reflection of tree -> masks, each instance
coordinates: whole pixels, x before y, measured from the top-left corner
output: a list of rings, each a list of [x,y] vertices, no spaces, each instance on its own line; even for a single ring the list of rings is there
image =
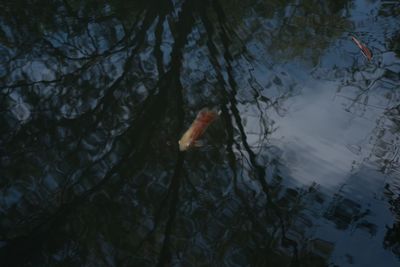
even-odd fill
[[[384,248],[390,250],[395,254],[400,257],[399,214],[399,189],[396,185],[398,180],[400,167],[399,162],[399,131],[400,113],[398,104],[397,104],[399,97],[397,89],[400,83],[399,76],[391,69],[397,67],[398,63],[389,62],[383,69],[368,69],[351,72],[351,76],[341,90],[341,96],[349,100],[348,111],[363,116],[369,112],[378,110],[382,114],[376,121],[376,125],[368,139],[368,145],[371,147],[370,152],[364,155],[359,164],[365,162],[372,163],[381,172],[389,177],[386,183],[385,189],[385,194],[391,209],[396,218],[396,222],[387,228],[383,244]],[[331,214],[335,215],[332,219],[338,227],[346,227],[360,218],[359,214],[364,214],[360,210],[358,203],[354,203],[346,208],[342,208],[338,207],[337,211],[341,212],[348,211],[344,214],[334,214],[336,210],[334,208]],[[365,220],[360,220],[355,227],[365,230],[373,236],[377,231],[377,226]],[[347,95],[353,93],[352,98],[344,95],[345,90]]]
[[[386,2],[388,3],[383,3],[380,10],[379,9],[379,14],[384,17],[391,18],[397,18],[397,20],[400,16],[400,4],[397,2]],[[400,57],[400,33],[399,31],[396,33],[390,38],[388,47],[397,54],[398,57]]]
[[[391,226],[387,226],[387,230],[385,236],[383,244],[385,249],[389,249],[400,258],[400,195],[399,188],[394,188],[388,184],[387,184],[385,188],[385,194],[389,201],[391,211],[395,214],[396,218],[396,222]]]
[[[395,216],[396,222],[391,226],[387,226],[387,230],[385,236],[383,245],[387,249],[389,249],[400,258],[400,233],[399,229],[400,221],[400,191],[396,181],[398,180],[400,167],[399,162],[400,158],[398,153],[399,147],[394,141],[399,139],[399,121],[399,106],[392,107],[385,112],[385,116],[383,120],[385,123],[381,129],[378,141],[377,149],[375,149],[375,156],[381,168],[381,171],[394,177],[394,183],[387,183],[385,187],[385,194],[390,205],[390,210]]]
[[[392,226],[388,226],[383,244],[385,249],[390,249],[395,255],[400,255],[399,251],[398,202],[399,191],[396,185],[400,168],[399,161],[399,122],[400,122],[398,101],[399,97],[397,90],[399,83],[399,77],[391,69],[399,64],[390,62],[383,68],[367,68],[351,72],[344,86],[340,88],[341,96],[348,100],[347,111],[352,112],[360,116],[367,116],[371,111],[381,114],[376,121],[376,126],[367,138],[369,143],[364,145],[371,148],[368,153],[364,153],[360,162],[354,165],[360,165],[365,162],[374,166],[388,177],[385,188],[385,194],[388,199],[391,210],[396,217],[396,222]],[[330,219],[335,222],[336,226],[340,228],[347,228],[350,224],[357,223],[355,227],[366,231],[372,236],[376,234],[378,227],[362,218],[368,214],[368,210],[363,212],[360,205],[348,199],[339,198],[337,202],[327,214],[328,218],[333,215]],[[353,97],[347,97],[344,92],[348,95],[353,95]]]
[[[397,35],[396,35],[391,39],[390,48],[392,50],[396,53],[399,58],[400,56],[400,32],[398,32]]]
[[[267,51],[268,56],[286,60],[296,57],[300,57],[306,59],[312,59],[315,64],[322,53],[329,45],[331,40],[339,36],[349,25],[348,21],[343,15],[344,11],[348,14],[349,2],[351,1],[344,0],[340,1],[325,1],[323,4],[318,1],[275,1],[267,3],[262,3],[255,1],[239,1],[242,3],[229,4],[222,0],[222,6],[228,6],[227,14],[232,14],[232,25],[246,23],[250,24],[248,31],[240,30],[240,35],[242,39],[247,41],[251,45],[258,46],[261,44],[264,46],[258,48],[259,52],[263,54]],[[250,16],[246,15],[250,12]],[[245,8],[251,6],[252,8]]]
[[[248,15],[255,3],[247,0],[236,5],[224,2],[186,0],[178,7],[166,0],[160,8],[158,1],[135,1],[131,5],[118,1],[99,1],[82,4],[78,1],[47,1],[45,10],[38,8],[36,1],[2,3],[0,40],[1,72],[0,149],[1,161],[0,176],[5,177],[0,182],[1,205],[0,236],[5,245],[0,248],[1,261],[17,266],[26,264],[148,266],[217,264],[242,266],[250,263],[255,266],[301,264],[305,266],[326,264],[334,245],[319,239],[308,240],[308,230],[313,225],[303,207],[316,193],[316,188],[285,188],[278,160],[270,160],[266,150],[268,138],[273,128],[269,113],[284,110],[283,104],[295,86],[281,73],[267,73],[268,80],[261,83],[253,73],[255,61],[248,49],[243,52],[243,46],[265,37],[261,27],[257,34],[240,32],[246,20],[257,19],[258,14]],[[300,26],[308,28],[310,32],[323,32],[328,26],[303,19],[304,12],[324,20],[331,4],[312,5],[302,1],[295,7],[280,1],[273,3],[256,3],[266,11],[276,8],[277,12],[264,14],[265,18],[277,20],[281,26],[274,42],[285,40],[291,45],[280,50],[294,49],[292,56],[301,55],[309,45],[305,41],[310,35],[300,36],[301,30],[287,41],[288,34]],[[184,124],[192,119],[196,110],[205,105],[217,105],[222,111],[221,120],[207,133],[211,140],[212,148],[179,155],[175,145]],[[250,143],[249,130],[245,124],[249,108],[257,119],[258,150]],[[322,33],[322,43],[316,57],[326,45],[329,34]],[[227,10],[235,9],[234,22],[229,19]],[[285,9],[296,10],[290,17],[285,15]],[[270,93],[271,88],[278,88],[278,94]]]
[[[360,117],[370,119],[377,114],[382,114],[376,120],[377,124],[374,130],[368,137],[369,141],[367,145],[372,145],[372,149],[368,155],[364,155],[363,161],[367,160],[377,163],[381,171],[385,173],[390,173],[396,169],[397,159],[397,148],[398,116],[399,110],[397,105],[400,96],[398,90],[400,83],[400,78],[397,72],[399,64],[395,57],[390,56],[381,62],[381,56],[378,52],[372,64],[361,64],[354,59],[351,66],[347,68],[335,68],[324,75],[336,78],[341,77],[341,83],[338,87],[336,96],[343,100],[346,110]],[[391,2],[381,4],[379,11],[379,16],[380,23],[385,23],[398,16],[398,3]],[[389,34],[394,39],[385,39],[387,51],[379,52],[384,55],[392,53],[392,50],[397,50],[393,40],[396,38],[397,33],[394,31]],[[361,151],[355,152],[361,154]]]

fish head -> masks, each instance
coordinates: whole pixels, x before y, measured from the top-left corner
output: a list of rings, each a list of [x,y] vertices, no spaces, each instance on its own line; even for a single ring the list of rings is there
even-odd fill
[[[188,150],[191,146],[191,141],[189,140],[184,140],[180,139],[178,143],[179,143],[179,149],[180,151],[184,151]]]

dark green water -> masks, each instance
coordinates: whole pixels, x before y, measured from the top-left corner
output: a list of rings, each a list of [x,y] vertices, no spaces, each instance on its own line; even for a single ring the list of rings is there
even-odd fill
[[[213,0],[141,1],[14,0],[0,2],[0,266],[364,266],[400,266],[400,3],[395,1],[356,0],[240,1]],[[178,151],[178,141],[200,110],[205,107],[220,109],[222,115],[207,131],[202,139],[204,146],[183,153]],[[374,58],[369,63],[351,39],[352,34],[371,49]]]

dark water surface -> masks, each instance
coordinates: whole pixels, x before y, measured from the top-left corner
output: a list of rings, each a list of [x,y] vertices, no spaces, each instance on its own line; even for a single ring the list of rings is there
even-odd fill
[[[14,0],[0,2],[0,266],[375,266],[400,267],[400,2],[369,0],[285,0],[185,0],[141,1]],[[202,107],[218,108],[222,115],[205,133],[203,146],[183,153],[178,150],[178,141]],[[369,63],[351,39],[352,34],[368,46],[375,55]]]

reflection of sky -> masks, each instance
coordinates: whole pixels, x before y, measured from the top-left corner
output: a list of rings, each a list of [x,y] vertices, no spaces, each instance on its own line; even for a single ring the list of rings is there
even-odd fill
[[[360,156],[353,152],[347,147],[356,145],[363,142],[375,126],[375,120],[380,114],[375,114],[376,118],[371,118],[367,120],[364,118],[356,117],[351,113],[346,112],[340,102],[341,99],[333,98],[335,89],[334,85],[326,83],[322,84],[315,83],[313,87],[304,89],[302,96],[292,98],[293,103],[290,108],[287,116],[276,119],[278,129],[273,136],[285,152],[284,157],[289,167],[294,178],[305,183],[316,182],[324,186],[332,186],[342,184],[348,176],[351,170],[353,161],[360,161]]]
[[[279,147],[283,151],[282,162],[288,170],[291,177],[301,184],[310,185],[313,181],[320,185],[329,192],[336,192],[343,197],[361,205],[360,214],[368,209],[372,212],[356,222],[352,222],[346,230],[338,230],[333,221],[324,218],[322,213],[327,211],[327,206],[320,213],[315,224],[313,236],[335,243],[335,247],[331,259],[340,266],[350,266],[349,257],[351,256],[355,266],[394,266],[398,265],[398,259],[388,250],[382,248],[383,241],[386,230],[385,225],[393,225],[393,216],[388,208],[386,199],[382,195],[386,177],[376,170],[377,166],[362,160],[371,152],[370,138],[374,131],[377,119],[382,116],[383,110],[377,109],[362,116],[346,111],[343,105],[348,104],[344,98],[334,97],[338,83],[310,81],[304,84],[301,95],[292,97],[288,102],[287,114],[282,117],[276,115],[272,118],[276,123],[277,130],[272,134],[271,145]],[[377,231],[373,236],[364,229],[356,228],[357,224],[364,221],[377,225]],[[250,119],[246,118],[246,131],[253,132],[257,129],[258,120]],[[332,203],[333,195],[329,194],[326,205]],[[248,141],[257,142],[255,138]],[[355,162],[363,164],[355,166]]]
[[[340,186],[360,167],[359,163],[371,153],[372,143],[377,126],[377,120],[381,118],[386,107],[393,104],[387,96],[395,94],[385,81],[384,77],[386,69],[391,69],[399,64],[399,60],[389,52],[381,53],[381,43],[385,42],[384,34],[387,24],[386,18],[380,18],[376,22],[376,16],[381,3],[375,1],[360,0],[355,2],[349,19],[354,22],[355,29],[347,29],[340,38],[334,40],[321,57],[316,69],[311,69],[306,62],[299,63],[295,61],[280,65],[269,62],[270,56],[264,53],[262,61],[253,72],[258,82],[265,87],[265,94],[273,99],[279,96],[274,91],[284,88],[289,89],[291,82],[301,94],[295,93],[282,103],[285,113],[277,115],[273,112],[266,113],[275,121],[277,129],[272,136],[271,144],[282,149],[284,163],[288,167],[292,177],[302,184],[309,184],[314,181],[324,187],[330,188]],[[260,114],[256,111],[252,111],[247,107],[242,107],[242,112],[249,143],[255,147],[259,146],[259,137],[263,133],[258,118]],[[374,53],[374,59],[370,64],[365,60],[356,46],[349,38],[349,34],[357,35],[370,46]],[[349,85],[342,88],[341,93],[337,92],[340,86],[349,81],[363,89],[368,89],[367,93],[357,100],[362,104],[353,105],[351,111],[346,110],[351,104],[351,99],[361,92],[357,87]],[[254,55],[263,54],[258,47],[247,46]],[[274,84],[274,77],[282,77],[282,72],[287,76],[282,78],[283,84]],[[363,107],[364,102],[369,105]],[[364,34],[369,31],[368,37]],[[370,81],[370,85],[364,84]]]
[[[337,96],[336,91],[340,82],[317,81],[303,72],[289,67],[288,72],[292,78],[298,79],[296,87],[302,87],[301,92],[294,95],[282,103],[285,114],[272,112],[266,112],[264,116],[269,116],[276,124],[277,130],[272,134],[271,145],[281,148],[283,152],[283,161],[289,169],[291,176],[299,182],[305,184],[315,182],[324,187],[335,187],[343,184],[356,168],[355,164],[359,162],[370,153],[372,147],[369,143],[369,139],[375,128],[377,119],[382,116],[384,109],[374,109],[360,114],[346,111],[346,107],[350,104],[348,99]],[[257,109],[247,107],[241,108],[243,116],[245,129],[248,136],[248,140],[251,145],[257,147],[262,130]],[[371,95],[375,102],[379,102],[384,97],[377,95]]]
[[[320,185],[323,192],[328,192],[324,206],[320,211],[313,210],[317,215],[314,221],[313,236],[334,243],[335,247],[330,261],[339,266],[398,266],[398,260],[390,250],[383,249],[384,236],[387,230],[386,226],[392,226],[395,219],[388,206],[387,199],[383,195],[385,183],[390,183],[386,175],[378,171],[379,166],[367,159],[375,152],[374,147],[379,130],[379,122],[384,116],[385,108],[394,106],[398,100],[393,79],[386,83],[385,73],[388,69],[398,73],[399,59],[382,45],[386,42],[385,37],[390,26],[386,18],[376,19],[377,9],[380,5],[379,1],[358,0],[351,14],[354,27],[332,42],[321,57],[315,69],[308,68],[300,63],[273,64],[267,59],[260,65],[269,66],[263,68],[258,66],[253,73],[264,88],[265,95],[272,98],[277,97],[274,91],[278,85],[272,83],[275,74],[287,73],[286,81],[291,79],[296,89],[294,95],[282,102],[285,113],[279,115],[271,109],[264,114],[274,121],[277,128],[269,140],[269,144],[279,148],[282,152],[281,161],[290,176],[300,184],[309,185],[314,182]],[[249,143],[258,148],[262,131],[257,115],[261,112],[242,107],[241,112]],[[345,203],[355,203],[360,211],[352,211],[347,205],[339,206],[340,210],[350,209],[349,224],[346,229],[337,229],[334,219],[340,220],[340,216],[324,217],[330,206],[335,206],[333,192],[342,197]],[[370,46],[374,53],[374,59],[370,64],[364,59],[358,49],[349,38],[349,33],[354,34]],[[363,89],[368,89],[367,93],[357,100],[361,103],[351,107],[351,100],[362,91],[351,85],[338,90],[347,81]],[[364,221],[376,227],[376,233],[369,233],[368,229],[356,226]],[[249,50],[255,54],[260,54],[258,48],[249,46]],[[362,218],[354,219],[362,213],[367,213]],[[266,84],[273,84],[268,89]],[[286,83],[283,88],[289,88]]]
[[[377,110],[364,116],[358,116],[353,113],[347,112],[343,106],[345,102],[342,98],[334,97],[337,84],[331,83],[308,82],[304,87],[301,95],[293,97],[287,115],[283,117],[275,116],[275,120],[278,128],[271,140],[272,145],[280,147],[283,152],[283,163],[289,170],[291,177],[301,183],[308,185],[314,181],[329,191],[335,191],[345,198],[349,199],[361,205],[360,213],[368,209],[372,211],[369,215],[353,223],[345,230],[338,230],[333,222],[321,217],[316,224],[315,236],[335,243],[335,249],[332,256],[333,261],[340,266],[349,266],[349,259],[345,254],[352,255],[355,266],[395,266],[399,262],[392,253],[382,248],[383,241],[386,230],[385,225],[393,225],[393,216],[387,206],[386,199],[381,197],[385,183],[385,176],[381,173],[376,171],[377,166],[366,162],[353,168],[355,162],[361,162],[371,151],[372,145],[368,142],[376,125],[376,121],[382,114],[384,110]],[[356,228],[357,224],[365,220],[378,226],[376,234],[372,235],[365,230]],[[333,199],[329,195],[328,202]]]

